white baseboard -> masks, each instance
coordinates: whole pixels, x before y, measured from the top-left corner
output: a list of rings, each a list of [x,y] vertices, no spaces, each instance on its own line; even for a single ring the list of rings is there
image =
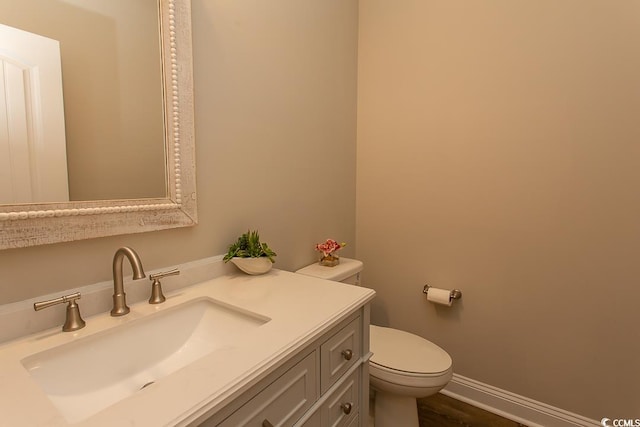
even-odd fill
[[[454,373],[452,381],[440,392],[448,396],[504,417],[531,427],[573,427],[577,426],[598,427],[603,425],[599,422],[519,395],[458,375]]]

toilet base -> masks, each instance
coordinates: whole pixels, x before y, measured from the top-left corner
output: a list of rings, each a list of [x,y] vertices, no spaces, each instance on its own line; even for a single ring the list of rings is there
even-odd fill
[[[374,423],[375,427],[419,427],[417,404],[416,398],[408,396],[402,396],[397,394],[389,393],[383,391],[375,390],[374,417]]]

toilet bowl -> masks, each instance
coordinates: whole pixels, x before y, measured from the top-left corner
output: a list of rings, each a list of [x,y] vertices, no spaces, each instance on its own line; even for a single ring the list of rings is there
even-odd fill
[[[429,396],[438,392],[449,382],[452,376],[452,359],[443,349],[419,336],[400,330],[370,325],[370,344],[373,355],[369,363],[371,387],[375,390],[375,427],[396,426],[418,426],[418,421],[416,399]]]
[[[370,325],[370,348],[373,354],[369,362],[370,384],[375,393],[374,416],[376,427],[399,426],[405,427],[418,426],[417,404],[416,399],[435,394],[447,384],[452,377],[452,359],[443,349],[423,338],[405,331],[374,325]],[[333,267],[328,267],[313,264],[296,271],[297,273],[356,285],[360,285],[360,274],[364,264],[360,261],[341,257],[340,265]]]

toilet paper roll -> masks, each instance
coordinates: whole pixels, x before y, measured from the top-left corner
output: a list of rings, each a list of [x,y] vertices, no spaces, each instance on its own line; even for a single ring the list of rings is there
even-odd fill
[[[427,300],[434,303],[448,306],[452,306],[451,291],[449,290],[430,287],[427,293]]]

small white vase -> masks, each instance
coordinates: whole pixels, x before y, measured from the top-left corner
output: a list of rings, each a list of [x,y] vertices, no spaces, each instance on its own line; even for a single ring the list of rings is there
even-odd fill
[[[273,263],[266,257],[256,257],[250,258],[232,257],[231,262],[235,264],[239,269],[248,274],[253,275],[258,275],[263,274],[271,270]]]

